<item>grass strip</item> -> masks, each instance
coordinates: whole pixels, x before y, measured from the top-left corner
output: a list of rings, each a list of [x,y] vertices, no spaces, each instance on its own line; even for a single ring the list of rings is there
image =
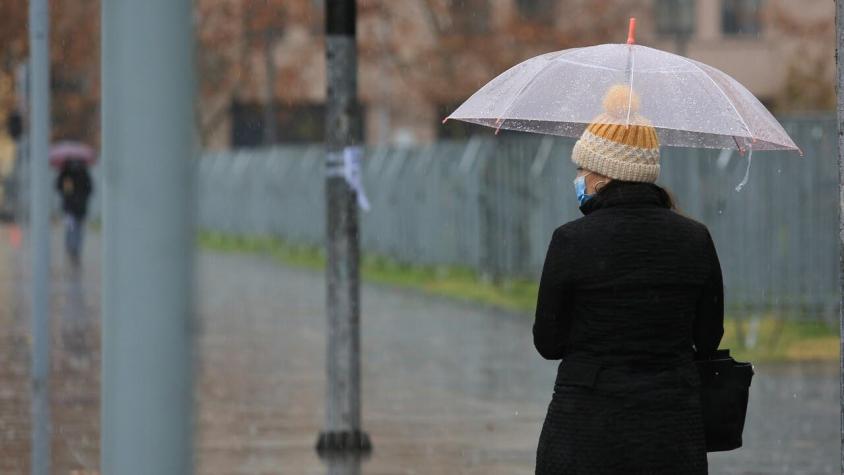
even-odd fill
[[[366,253],[362,256],[361,267],[362,278],[366,281],[385,285],[418,290],[431,294],[484,305],[526,315],[533,315],[538,283],[522,279],[512,279],[496,282],[484,278],[471,269],[456,267],[438,267],[410,265],[385,257]],[[725,322],[725,332],[720,348],[730,348],[733,356],[738,360],[760,363],[811,361],[837,361],[839,356],[839,327],[823,321],[789,318],[773,313],[756,315],[738,320],[734,316],[739,312],[729,312]],[[323,249],[313,246],[292,244],[276,237],[264,236],[239,236],[210,232],[200,232],[199,237],[200,248],[225,253],[243,253],[267,255],[284,265],[321,271],[326,263]]]

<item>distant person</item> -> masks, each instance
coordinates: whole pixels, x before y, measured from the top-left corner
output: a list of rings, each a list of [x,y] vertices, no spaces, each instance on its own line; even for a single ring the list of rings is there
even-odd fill
[[[65,245],[68,255],[74,262],[78,262],[80,257],[84,234],[84,223],[87,212],[88,201],[93,189],[92,181],[87,166],[84,162],[76,160],[67,160],[62,166],[56,181],[56,188],[62,198],[62,207],[65,217],[64,221],[65,227]]]
[[[655,183],[660,171],[659,141],[655,130],[644,117],[634,113],[627,124],[612,115],[608,104],[638,102],[625,86],[612,87],[604,103],[608,110],[589,125],[573,148],[572,161],[578,166],[573,188],[583,216],[556,229],[550,243],[540,281],[533,334],[535,348],[545,359],[560,360],[553,394],[538,441],[536,475],[705,475],[709,471],[700,395],[700,380],[694,358],[711,356],[718,347],[723,333],[723,290],[721,268],[711,236],[704,225],[675,212],[671,196]]]

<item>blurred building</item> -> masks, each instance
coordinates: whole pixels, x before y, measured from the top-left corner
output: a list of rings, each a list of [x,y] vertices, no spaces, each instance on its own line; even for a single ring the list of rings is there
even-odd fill
[[[100,33],[99,14],[100,2],[95,0],[65,0],[50,3],[50,69],[52,139],[82,141],[96,146],[99,141],[99,102],[100,90],[99,49]],[[28,50],[27,24],[28,18],[28,2],[0,2],[0,119],[13,109],[20,109],[21,93],[20,82],[16,77],[27,60]],[[0,136],[5,137],[5,130],[0,129]]]
[[[644,25],[648,30],[647,45],[677,52],[723,70],[741,82],[764,103],[778,112],[785,113],[832,109],[834,105],[835,53],[834,3],[818,0],[654,0],[653,18]]]
[[[460,123],[440,124],[443,117],[479,87],[510,66],[539,53],[606,42],[624,42],[628,16],[638,17],[638,43],[683,54],[719,68],[736,78],[778,113],[832,109],[834,105],[834,3],[825,0],[544,0],[359,0],[358,36],[359,52],[359,92],[368,143],[421,143],[485,132]],[[200,44],[199,62],[201,135],[207,147],[218,148],[321,141],[324,134],[325,69],[322,0],[199,0]]]

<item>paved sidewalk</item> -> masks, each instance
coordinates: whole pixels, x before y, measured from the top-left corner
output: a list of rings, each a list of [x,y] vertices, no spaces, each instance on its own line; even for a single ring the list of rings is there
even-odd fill
[[[316,458],[313,448],[323,417],[325,331],[323,279],[320,273],[284,268],[263,257],[202,253],[198,261],[199,314],[197,404],[197,473],[204,474],[482,474],[532,474],[535,445],[553,385],[556,363],[543,361],[532,350],[530,318],[378,286],[363,286],[364,424],[376,447],[372,457],[360,466],[350,462],[332,468]],[[838,385],[836,365],[787,365],[756,368],[744,449],[709,456],[712,475],[837,474],[838,458]],[[96,234],[89,236],[82,271],[74,274],[58,252],[55,256],[53,358],[54,474],[96,473],[98,463],[99,369],[98,339],[99,269]],[[10,244],[8,228],[0,228],[0,379],[0,474],[28,474],[29,429],[27,271],[21,252]]]

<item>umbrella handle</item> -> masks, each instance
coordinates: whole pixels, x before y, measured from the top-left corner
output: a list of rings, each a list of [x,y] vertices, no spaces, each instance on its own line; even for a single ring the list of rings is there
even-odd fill
[[[635,17],[631,17],[629,22],[629,26],[627,42],[628,45],[632,45],[635,44],[635,35],[636,21]]]

